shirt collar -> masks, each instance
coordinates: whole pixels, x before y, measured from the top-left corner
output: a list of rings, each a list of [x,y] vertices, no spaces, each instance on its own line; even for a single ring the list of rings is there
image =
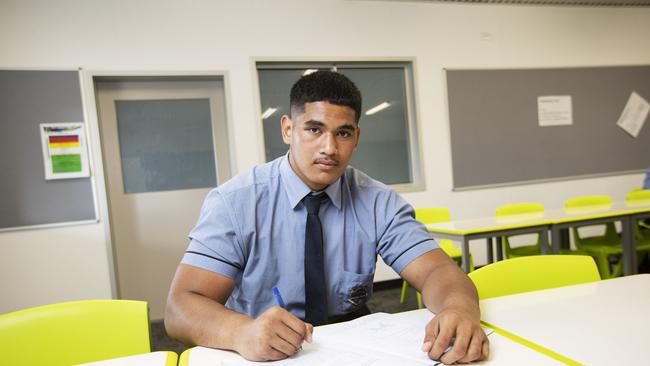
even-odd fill
[[[295,209],[299,202],[308,194],[312,192],[310,188],[298,176],[290,165],[289,160],[289,152],[286,153],[280,164],[280,173],[291,207]],[[341,210],[341,176],[335,182],[326,187],[324,191],[328,196],[330,200],[337,209]]]

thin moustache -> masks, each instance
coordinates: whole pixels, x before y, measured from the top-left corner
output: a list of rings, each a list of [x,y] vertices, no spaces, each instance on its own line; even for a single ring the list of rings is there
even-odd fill
[[[331,159],[319,158],[321,159],[316,159],[314,162],[314,164],[322,164],[339,166],[339,161],[335,159]]]

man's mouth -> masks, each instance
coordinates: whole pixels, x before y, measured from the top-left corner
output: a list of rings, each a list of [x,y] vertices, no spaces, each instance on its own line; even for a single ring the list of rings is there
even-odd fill
[[[322,159],[316,159],[314,162],[315,164],[320,166],[322,168],[326,169],[330,169],[339,165],[339,163],[337,160],[329,159],[324,159],[320,158]]]

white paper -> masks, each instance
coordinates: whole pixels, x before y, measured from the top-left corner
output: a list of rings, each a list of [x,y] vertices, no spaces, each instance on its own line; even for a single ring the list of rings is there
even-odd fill
[[[291,358],[274,362],[273,365],[289,365],[332,366],[353,364],[357,365],[380,366],[413,364],[430,365],[440,364],[430,359],[421,349],[424,339],[425,326],[433,318],[433,314],[429,312],[415,311],[409,314],[405,313],[397,315],[382,313],[377,313],[362,317],[352,321],[338,325],[315,330],[313,344],[304,343],[301,351]],[[253,361],[239,360],[225,361],[222,365],[237,366],[261,365]],[[493,330],[484,328],[487,335],[492,334]]]
[[[273,362],[272,365],[279,365],[284,366],[288,365],[331,366],[351,365],[370,366],[392,366],[404,364],[404,359],[386,354],[370,352],[367,350],[357,348],[351,345],[344,345],[332,344],[327,341],[323,341],[310,344],[305,343],[302,350],[295,355],[289,358]],[[219,364],[222,366],[254,366],[269,365],[269,362],[259,362],[249,361],[241,358],[237,359],[224,360]],[[432,360],[430,364],[434,364]]]
[[[538,120],[539,126],[554,126],[571,125],[573,124],[572,113],[572,97],[569,95],[562,95],[558,96],[540,96],[537,98],[538,108]]]
[[[650,104],[645,99],[635,92],[632,92],[617,122],[618,125],[632,136],[636,138],[643,126],[650,110]]]

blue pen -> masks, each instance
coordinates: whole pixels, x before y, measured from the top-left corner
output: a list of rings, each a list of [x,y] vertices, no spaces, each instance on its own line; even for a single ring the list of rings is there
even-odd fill
[[[273,287],[272,290],[280,307],[286,310],[286,307],[278,288],[277,287]],[[298,350],[302,350],[302,345],[299,346]]]
[[[272,290],[280,307],[284,309],[286,309],[286,308],[285,304],[277,287],[273,287]]]

